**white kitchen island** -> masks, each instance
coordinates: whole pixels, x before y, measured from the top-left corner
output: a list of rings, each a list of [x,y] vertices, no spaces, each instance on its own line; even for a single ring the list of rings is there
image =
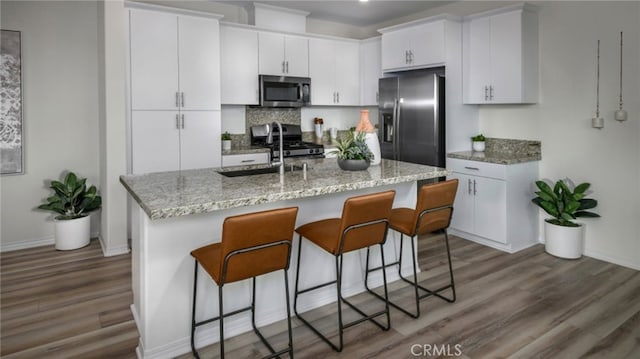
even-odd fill
[[[320,219],[340,216],[343,203],[348,197],[394,189],[396,193],[394,206],[414,207],[416,199],[416,181],[446,176],[449,172],[441,168],[387,160],[364,171],[350,172],[339,169],[335,159],[315,159],[306,161],[310,167],[305,176],[302,171],[287,172],[282,178],[278,173],[237,177],[225,177],[218,173],[219,169],[207,169],[121,176],[120,180],[136,203],[132,216],[132,280],[134,300],[132,309],[140,335],[137,356],[147,358],[167,358],[190,352],[190,328],[194,261],[189,254],[194,249],[220,240],[223,220],[227,217],[245,213],[292,206],[299,207],[296,226]],[[282,274],[272,273],[258,278],[256,289],[258,298],[255,321],[261,326],[284,319],[286,314]],[[305,261],[301,265],[301,289],[335,278],[333,257],[304,240]],[[343,293],[348,296],[364,291],[363,280],[365,261],[364,250],[345,254],[344,266]],[[197,320],[217,315],[217,288],[205,273],[201,272],[198,285]],[[226,285],[224,309],[230,311],[246,306],[250,300],[250,280]],[[335,289],[331,286],[300,298],[299,307],[303,312],[335,301]],[[225,319],[225,334],[227,338],[251,330],[249,312]],[[196,346],[201,347],[218,341],[218,322],[197,330]],[[390,230],[384,254],[390,260],[398,256],[399,236]],[[289,271],[290,284],[295,280],[298,238],[295,234]],[[370,277],[370,287],[382,285],[381,272]],[[388,281],[398,280],[396,270],[388,269]],[[379,251],[371,254],[372,265],[379,265]],[[411,262],[405,261],[404,273],[411,273]],[[405,256],[411,256],[410,248],[405,248]],[[254,228],[259,231],[269,228]]]

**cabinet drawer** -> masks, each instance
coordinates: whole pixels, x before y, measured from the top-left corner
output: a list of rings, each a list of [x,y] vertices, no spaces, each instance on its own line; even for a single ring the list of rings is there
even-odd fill
[[[447,158],[447,169],[448,169],[454,172],[471,175],[491,178],[500,179],[506,179],[506,165],[475,161]]]
[[[265,164],[269,163],[269,153],[252,153],[250,154],[224,155],[222,157],[222,167],[236,166],[249,165],[261,164]]]

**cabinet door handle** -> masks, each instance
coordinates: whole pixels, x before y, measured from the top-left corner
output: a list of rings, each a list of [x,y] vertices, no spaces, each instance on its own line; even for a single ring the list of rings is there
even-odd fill
[[[493,96],[493,92],[494,90],[492,85],[490,85],[489,88],[489,99],[492,100],[493,100],[494,94]]]
[[[472,184],[471,179],[468,179],[468,194],[471,195],[472,193]]]
[[[409,60],[408,50],[405,50],[405,64],[408,64]]]
[[[488,90],[489,90],[487,86],[484,86],[484,95],[485,101],[488,101],[489,97],[488,94]]]
[[[474,196],[476,195],[477,191],[476,192],[476,187],[477,183],[476,180],[473,180],[473,192]]]
[[[376,92],[376,103],[380,102],[379,101],[379,92]]]
[[[339,92],[337,92],[337,97],[336,95],[337,101],[337,103],[340,103],[339,94]]]
[[[282,61],[282,73],[285,73],[285,61]]]
[[[185,127],[185,123],[184,114],[181,114],[181,128],[184,129]]]
[[[179,115],[177,114],[175,115],[176,123],[176,129],[180,129],[179,119]]]
[[[241,163],[248,163],[255,162],[255,160],[251,159],[247,159],[249,160],[242,160]]]
[[[471,170],[476,170],[476,171],[480,169],[476,167],[470,167],[466,166],[463,168]]]
[[[185,107],[185,99],[184,92],[181,92],[181,107]]]
[[[286,72],[288,75],[289,71],[289,63],[290,62],[286,61]]]
[[[409,50],[409,63],[412,64],[414,59],[414,55],[412,51],[413,50]]]
[[[179,106],[179,92],[175,92],[175,107],[178,108]]]
[[[336,92],[333,92],[333,103],[336,103]]]

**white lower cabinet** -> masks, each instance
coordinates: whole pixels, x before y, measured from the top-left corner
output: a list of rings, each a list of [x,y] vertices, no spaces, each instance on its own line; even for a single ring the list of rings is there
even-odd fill
[[[530,201],[533,196],[534,182],[538,177],[538,162],[530,162],[508,165],[447,158],[447,168],[453,171],[453,178],[458,178],[459,185],[454,204],[454,210],[450,230],[452,234],[502,250],[510,252],[514,252],[538,243],[538,211],[534,204]]]
[[[224,167],[249,165],[268,164],[270,155],[269,153],[251,153],[247,154],[222,155],[222,166]]]
[[[132,174],[214,167],[219,167],[221,154],[220,131],[220,111],[132,111],[131,126],[132,160]]]

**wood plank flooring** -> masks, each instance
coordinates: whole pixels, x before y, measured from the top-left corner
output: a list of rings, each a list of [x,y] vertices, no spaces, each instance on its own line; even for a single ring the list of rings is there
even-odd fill
[[[579,260],[561,260],[546,254],[541,244],[512,255],[451,236],[451,244],[458,300],[452,304],[432,297],[421,302],[421,318],[412,319],[392,308],[392,329],[386,333],[367,322],[345,330],[345,347],[342,353],[335,353],[298,320],[293,318],[295,356],[301,358],[414,358],[412,351],[429,357],[445,357],[460,353],[461,358],[640,358],[640,272],[586,257]],[[103,258],[96,240],[89,247],[70,252],[55,252],[52,246],[5,253],[1,254],[1,357],[6,358],[88,358],[101,357],[134,358],[138,335],[129,308],[131,301],[130,256]],[[419,239],[420,280],[426,287],[436,287],[445,283],[448,278],[442,235],[432,235]],[[252,332],[225,340],[226,355],[231,358],[248,358],[266,356],[268,352]],[[328,305],[307,314],[325,333],[336,336],[336,305]],[[412,291],[404,284],[392,283],[389,297],[404,306],[412,306]],[[277,348],[286,344],[286,326],[284,321],[262,329]],[[381,309],[381,302],[365,294],[351,298],[368,310]],[[201,357],[218,357],[218,345],[213,345],[200,349]],[[346,319],[355,318],[350,310],[345,310]],[[180,358],[191,358],[190,353]]]

